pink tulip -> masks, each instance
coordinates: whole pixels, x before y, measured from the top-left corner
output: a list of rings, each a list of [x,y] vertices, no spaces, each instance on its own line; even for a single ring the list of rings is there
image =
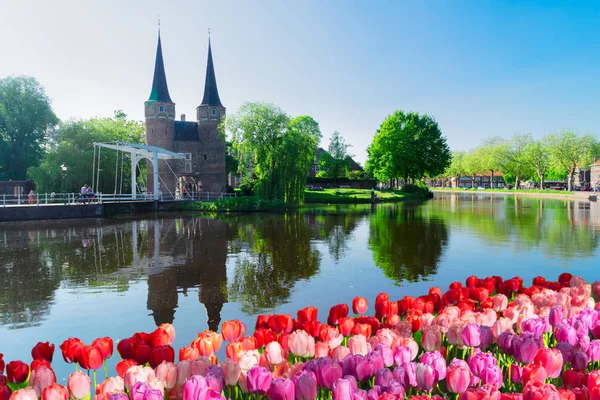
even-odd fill
[[[476,388],[469,388],[461,395],[460,399],[465,400],[500,400],[501,394],[498,390],[495,385],[491,384],[486,384],[488,385],[483,385]]]
[[[13,392],[11,396],[10,395],[10,400],[38,400],[38,397],[34,389],[30,387],[25,387],[27,388],[17,390],[17,391]]]
[[[350,349],[350,353],[354,355],[359,354],[365,356],[368,352],[366,336],[359,334],[351,337],[348,341],[348,348]]]
[[[182,387],[186,379],[190,378],[191,376],[191,365],[189,361],[185,360],[184,361],[180,361],[176,366],[177,370],[177,376],[176,387]]]
[[[354,389],[352,385],[352,381],[348,379],[339,379],[333,383],[333,387],[332,396],[332,400],[353,400],[354,396]]]
[[[295,385],[295,396],[296,400],[313,400],[316,398],[317,390],[317,381],[315,376],[313,372],[307,371],[302,371],[295,375],[292,379]]]
[[[288,340],[289,344],[289,349],[295,356],[304,358],[313,357],[315,353],[315,339],[303,330],[297,330],[290,335]]]
[[[320,358],[327,357],[329,354],[329,347],[326,343],[322,342],[316,342],[315,347],[314,359],[315,358]]]
[[[255,366],[260,364],[261,357],[260,353],[256,350],[249,350],[247,351],[240,351],[239,354],[238,363],[241,369],[242,373],[247,374],[247,372]]]
[[[426,364],[418,363],[416,367],[416,377],[417,383],[420,389],[426,391],[431,391],[435,384],[435,373],[432,367]]]
[[[42,392],[44,388],[51,385],[56,382],[56,378],[55,374],[52,369],[50,369],[44,366],[40,366],[31,372],[29,384],[34,390],[37,396],[40,397]]]
[[[240,378],[241,370],[240,365],[228,359],[227,359],[221,363],[221,367],[222,367],[225,379],[225,386],[236,386]]]
[[[177,382],[177,368],[175,364],[170,362],[163,361],[161,364],[156,367],[155,372],[155,376],[163,382],[164,388],[168,390],[174,387]]]
[[[125,375],[125,380],[124,378],[126,388],[130,391],[133,386],[138,382],[147,382],[151,379],[155,379],[155,374],[153,369],[149,367],[141,366],[133,366],[128,369]]]
[[[411,349],[405,346],[399,346],[395,348],[393,355],[396,366],[400,366],[408,363],[412,361],[413,359]]]
[[[442,332],[438,326],[434,325],[429,327],[424,330],[421,340],[422,345],[425,350],[429,352],[440,350],[442,343]]]
[[[100,384],[96,388],[96,394],[108,394],[115,391],[124,391],[125,387],[124,380],[119,377],[112,377],[107,379]],[[71,391],[70,379],[69,381],[69,388]],[[86,374],[82,374],[87,378],[89,379]],[[75,398],[80,399],[79,396]]]
[[[164,381],[156,377],[155,378],[149,379],[147,383],[146,384],[152,389],[160,391],[163,394],[165,390]]]
[[[537,351],[534,357],[534,361],[542,365],[546,371],[548,376],[553,379],[557,378],[560,376],[563,363],[563,357],[561,352],[557,349],[542,348]]]
[[[265,352],[267,359],[271,365],[277,365],[284,361],[285,359],[284,351],[281,345],[277,341],[273,341],[268,343],[265,348]]]
[[[450,364],[447,369],[446,374],[446,385],[449,392],[459,394],[465,392],[469,385],[473,377],[473,375],[468,365],[464,360],[454,359]]]
[[[206,380],[203,376],[197,375],[193,375],[184,383],[183,388],[183,400],[198,400],[203,391],[208,388],[208,384]]]
[[[276,378],[272,380],[272,381],[269,393],[269,398],[272,400],[295,400],[295,387],[293,382],[289,379]]]
[[[271,387],[272,379],[272,374],[265,368],[256,366],[248,371],[247,378],[247,385],[249,393],[254,394],[265,395]]]
[[[41,400],[69,400],[69,391],[64,386],[56,384],[57,383],[53,383],[45,388],[44,389],[41,394]]]
[[[210,365],[213,365],[211,361],[208,357],[202,356],[197,359],[192,361],[190,361],[190,372],[192,376],[194,375],[198,375],[205,376],[207,370]]]
[[[560,398],[558,390],[551,384],[547,384],[535,381],[531,381],[526,384],[523,390],[523,400],[559,400]]]
[[[508,297],[503,294],[497,294],[493,299],[493,310],[497,312],[501,312],[505,310],[507,308],[508,304]]]
[[[84,372],[78,371],[69,375],[67,383],[68,390],[71,398],[74,399],[85,399],[89,395],[91,391],[92,383],[89,377]],[[121,389],[123,389],[123,385],[121,385]],[[96,391],[98,394],[98,389]],[[121,378],[121,382],[123,381]]]

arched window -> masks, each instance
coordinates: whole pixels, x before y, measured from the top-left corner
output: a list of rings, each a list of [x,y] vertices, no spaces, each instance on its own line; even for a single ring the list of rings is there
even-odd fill
[[[212,109],[211,111],[211,115],[216,116],[217,114],[217,113],[216,109]]]
[[[162,105],[160,106],[159,107],[159,112],[164,112],[165,110],[164,106]]]

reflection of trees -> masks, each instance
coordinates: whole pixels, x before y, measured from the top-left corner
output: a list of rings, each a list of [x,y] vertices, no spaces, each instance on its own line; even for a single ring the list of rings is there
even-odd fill
[[[231,299],[240,303],[242,309],[245,313],[254,314],[277,307],[288,300],[295,285],[298,280],[311,278],[319,269],[320,257],[319,252],[311,245],[312,231],[303,214],[298,213],[292,213],[283,215],[254,215],[252,219],[238,218],[238,238],[242,238],[247,244],[250,251],[244,251],[239,254],[233,279],[229,285],[228,292]]]
[[[0,259],[4,260],[0,265],[0,323],[11,328],[20,328],[39,325],[48,313],[53,301],[55,291],[62,286],[68,288],[84,286],[91,287],[102,287],[102,290],[128,290],[130,279],[140,277],[141,271],[123,276],[122,269],[132,263],[132,253],[131,249],[132,229],[121,229],[121,224],[96,225],[94,221],[85,221],[63,221],[10,224],[4,226],[3,244],[0,248]],[[144,234],[137,238],[137,243],[144,243]]]
[[[436,194],[434,201],[426,204],[427,212],[432,216],[443,220],[455,227],[460,227],[473,232],[488,245],[500,245],[505,246],[510,243],[518,250],[538,249],[547,256],[567,259],[593,255],[598,245],[598,238],[588,232],[600,223],[600,204],[583,201],[576,201],[545,198],[535,198],[511,196],[492,196],[484,194]]]
[[[414,282],[437,272],[437,267],[448,241],[448,231],[443,220],[426,218],[423,214],[424,210],[423,206],[407,204],[391,206],[378,207],[371,220],[369,246],[373,253],[375,264],[382,269],[385,275],[397,283],[404,281]]]

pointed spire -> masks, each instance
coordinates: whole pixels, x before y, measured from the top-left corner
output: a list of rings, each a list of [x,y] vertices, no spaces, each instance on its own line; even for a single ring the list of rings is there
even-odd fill
[[[206,74],[204,96],[201,105],[207,105],[218,106],[223,107],[219,97],[213,62],[212,55],[210,40],[210,27],[209,29],[208,56]]]
[[[149,101],[156,101],[173,103],[170,97],[167,84],[162,52],[161,40],[160,35],[160,19],[159,21],[159,29],[157,50],[155,64],[153,83]]]

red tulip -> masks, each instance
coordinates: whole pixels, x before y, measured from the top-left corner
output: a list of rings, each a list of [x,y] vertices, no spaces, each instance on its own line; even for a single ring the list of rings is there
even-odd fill
[[[137,365],[142,365],[146,364],[149,360],[151,352],[151,347],[145,343],[140,343],[136,345],[135,345],[133,354],[130,356],[139,364]]]
[[[479,287],[477,288],[473,288],[470,292],[470,296],[472,299],[481,303],[489,297],[489,290],[483,287]]]
[[[180,347],[179,355],[179,359],[180,361],[184,361],[186,360],[191,361],[197,359],[199,356],[197,349],[191,346],[185,346],[181,348]]]
[[[222,336],[215,332],[208,330],[198,334],[199,337],[192,342],[191,346],[196,348],[200,356],[210,357],[215,355],[215,354],[220,348],[222,341]]]
[[[282,334],[278,336],[277,340],[284,350],[289,351],[289,340],[290,334],[288,333],[282,333]]]
[[[221,329],[223,338],[227,341],[235,341],[242,337],[246,335],[246,325],[242,322],[238,320],[232,320],[230,321],[224,321]]]
[[[460,289],[462,288],[462,283],[460,282],[455,281],[449,285],[449,290]]]
[[[102,355],[98,348],[92,345],[88,345],[83,347],[80,351],[77,357],[78,363],[82,369],[92,370],[96,370],[102,366],[103,360]]]
[[[152,334],[152,341],[153,347],[164,345],[170,345],[174,342],[175,338],[175,329],[172,324],[168,323],[162,323]]]
[[[306,331],[310,336],[315,337],[315,338],[319,336],[320,331],[323,324],[321,322],[317,321],[312,321],[308,323],[307,323],[302,326],[302,329]]]
[[[477,287],[479,279],[475,276],[469,276],[466,280],[465,284],[467,288],[471,289]]]
[[[133,366],[137,366],[138,365],[135,360],[129,359],[125,359],[127,360],[123,360],[118,363],[117,362],[116,369],[117,373],[123,380],[125,377],[125,375],[128,369]]]
[[[132,338],[127,338],[119,341],[117,345],[117,350],[119,354],[122,359],[130,359],[134,358],[136,344],[136,340]]]
[[[563,364],[563,357],[562,353],[558,349],[552,348],[542,348],[537,351],[534,357],[534,362],[543,366],[549,378],[553,378],[554,379],[560,376]]]
[[[381,320],[382,319],[388,316],[390,302],[389,301],[389,297],[387,293],[381,293],[377,295],[375,302],[375,317]]]
[[[164,361],[173,363],[175,358],[174,349],[169,345],[163,346],[152,349],[150,356],[149,363],[152,368],[156,368],[159,365]]]
[[[46,360],[50,363],[52,362],[55,345],[48,342],[38,342],[33,348],[31,352],[33,360],[37,359],[42,358]]]
[[[70,363],[76,362],[77,354],[84,345],[83,341],[77,338],[69,338],[63,342],[60,346],[62,353],[65,362]]]
[[[239,353],[245,350],[243,342],[230,342],[226,347],[226,356],[231,360],[237,363],[239,359]]]
[[[342,335],[346,336],[350,336],[354,327],[355,323],[354,319],[350,318],[340,318],[338,321],[338,329]]]
[[[302,324],[317,320],[318,316],[318,309],[315,307],[310,306],[300,310],[297,312],[298,320],[299,323]]]
[[[279,334],[284,332],[288,333],[292,331],[293,325],[293,321],[291,315],[273,315],[269,321],[269,326],[275,333]]]
[[[3,355],[4,354],[0,353],[0,375],[2,375],[4,373],[5,363],[3,359]]]
[[[8,386],[4,385],[0,385],[0,400],[9,400],[12,394],[12,390]]]
[[[361,315],[366,313],[368,309],[368,300],[363,297],[357,296],[352,300],[352,305],[353,313]]]
[[[6,372],[9,383],[22,383],[26,381],[29,375],[29,366],[21,361],[10,361],[6,366]]]
[[[256,348],[262,348],[271,342],[277,340],[277,334],[270,329],[260,328],[255,330],[253,337],[254,337],[256,341]]]
[[[92,342],[92,346],[95,346],[100,352],[102,356],[103,360],[109,359],[112,356],[113,352],[113,340],[109,337],[103,337],[105,338],[100,338],[96,339]]]
[[[330,308],[328,319],[328,324],[333,326],[337,326],[339,318],[344,318],[348,316],[348,308],[347,304],[337,304]]]
[[[149,346],[152,346],[152,343],[153,339],[152,334],[147,333],[143,332],[138,332],[134,334],[132,338],[136,341],[138,342],[142,342]]]
[[[52,369],[51,365],[47,360],[43,359],[40,358],[33,361],[30,366],[30,370],[32,371],[36,369],[41,366],[43,366],[49,369]]]
[[[370,324],[364,323],[355,323],[352,330],[352,334],[356,335],[361,334],[367,338],[370,338],[372,333],[372,328]]]
[[[566,272],[559,275],[558,282],[562,284],[563,285],[568,285],[570,281],[573,276],[572,274]]]
[[[405,296],[403,299],[398,301],[398,307],[400,315],[403,315],[407,313],[409,309],[411,309],[415,300],[414,297],[409,296]]]
[[[271,317],[270,315],[258,315],[257,317],[257,321],[255,326],[255,330],[257,328],[270,328],[269,322]]]

